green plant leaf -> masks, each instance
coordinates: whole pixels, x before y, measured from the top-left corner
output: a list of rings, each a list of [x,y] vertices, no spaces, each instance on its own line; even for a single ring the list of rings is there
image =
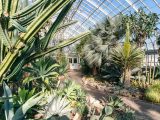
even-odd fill
[[[13,99],[7,99],[9,100],[5,100],[4,105],[5,114],[6,120],[12,120],[13,116],[14,116],[13,105]],[[4,96],[4,97],[9,98],[13,97],[12,96],[11,90],[10,89],[5,82],[3,82]]]
[[[105,107],[105,113],[107,116],[112,114],[113,110],[114,109],[110,106],[106,106],[108,107]]]
[[[21,32],[25,33],[26,32],[26,28],[25,28],[16,21],[13,19],[11,19],[11,21],[12,25],[16,28]]]
[[[72,5],[74,2],[74,0],[73,0],[67,4],[62,10],[55,21],[52,25],[50,29],[46,35],[43,41],[45,40],[45,43],[44,41],[43,46],[44,44],[43,49],[46,49],[48,45],[50,40],[51,40],[51,36],[52,38],[54,33],[55,35],[55,33],[63,20],[66,15],[72,6]]]
[[[47,50],[40,52],[38,52],[34,54],[29,57],[28,56],[27,62],[34,60],[42,56],[47,54],[56,50],[67,46],[76,42],[77,41],[83,39],[81,38],[88,36],[86,35],[90,35],[90,34],[89,30],[88,32],[82,33],[79,35],[77,35],[77,36],[64,41],[61,43],[60,43],[53,47],[47,49]]]
[[[0,26],[0,39],[4,45],[8,48],[11,48],[11,42],[8,36],[7,35],[6,33],[5,35],[5,30],[3,30],[1,23]]]
[[[24,119],[24,116],[29,109],[35,105],[43,98],[44,94],[39,93],[33,96],[28,100],[19,108],[18,109],[15,113],[15,114],[12,120],[20,120]]]

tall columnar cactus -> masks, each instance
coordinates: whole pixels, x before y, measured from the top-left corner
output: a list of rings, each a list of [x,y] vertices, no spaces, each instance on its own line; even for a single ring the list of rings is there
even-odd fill
[[[37,0],[31,4],[23,8],[19,5],[20,0],[1,0],[0,3],[0,58],[0,76],[1,80],[11,79],[14,75],[16,75],[23,66],[27,63],[48,53],[60,48],[64,47],[73,43],[90,33],[87,32],[65,41],[52,47],[48,48],[49,41],[50,41],[58,29],[65,27],[60,24],[70,9],[75,0]],[[58,16],[51,26],[49,30],[43,38],[40,38],[38,34],[39,31],[46,23],[52,16],[57,15],[58,13]]]

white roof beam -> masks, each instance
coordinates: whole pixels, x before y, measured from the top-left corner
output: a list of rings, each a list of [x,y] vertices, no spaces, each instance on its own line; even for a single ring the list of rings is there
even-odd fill
[[[90,11],[91,10],[82,4],[81,6]],[[97,15],[97,18],[101,20],[102,20],[102,17],[101,19],[99,15]],[[87,5],[88,5],[88,4],[87,3]],[[82,7],[82,9],[83,9],[83,8]]]
[[[105,4],[103,4],[110,12],[111,14],[111,12],[116,15],[116,13],[112,10]]]
[[[116,9],[120,12],[122,11],[116,7],[110,0],[107,0],[107,2],[108,2]]]
[[[160,8],[160,6],[156,0],[153,0],[156,5]]]
[[[139,1],[151,12],[152,12],[150,8],[149,10],[149,7],[141,0]]]
[[[127,0],[125,1],[137,12],[138,12],[138,8],[131,2],[133,1]]]
[[[127,7],[118,0],[116,0],[119,4],[125,8]]]
[[[77,24],[82,27],[85,31],[89,30],[78,22]]]
[[[87,0],[88,2],[98,9],[106,15],[110,17],[111,17],[108,12],[107,12],[104,10],[91,0]]]
[[[79,12],[78,10],[77,12],[78,14],[82,16],[86,19],[93,23],[95,26],[96,24],[96,22],[89,18],[84,14]]]

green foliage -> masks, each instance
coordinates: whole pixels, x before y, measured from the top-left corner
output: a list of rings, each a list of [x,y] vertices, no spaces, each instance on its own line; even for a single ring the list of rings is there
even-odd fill
[[[154,79],[160,79],[160,66],[156,66],[155,70],[155,74]]]
[[[133,45],[131,46],[129,38],[130,34],[129,36],[129,24],[127,24],[126,34],[126,38],[123,46],[120,45],[115,48],[111,51],[111,56],[110,54],[111,60],[111,61],[121,67],[121,68],[123,72],[123,78],[125,83],[130,84],[130,81],[131,71],[133,68],[140,67],[144,57],[144,51],[140,48],[139,48],[135,45]]]
[[[62,50],[58,51],[57,50],[57,55],[56,60],[58,63],[59,64],[58,71],[57,71],[59,75],[65,75],[63,74],[67,73],[68,67],[68,61],[66,56],[63,52]]]
[[[102,65],[101,70],[101,77],[106,80],[112,83],[114,83],[115,81],[116,84],[119,83],[122,76],[122,69],[120,68],[121,67],[116,64],[109,62],[111,63],[106,63]]]
[[[17,109],[15,113],[14,114],[13,105],[13,100],[12,98],[8,99],[5,100],[4,103],[5,116],[6,120],[20,120],[24,119],[26,112],[32,107],[38,103],[36,102],[39,102],[42,98],[44,95],[39,93],[37,93],[37,94],[31,97]],[[3,83],[4,93],[4,97],[12,97],[12,94],[10,88],[6,85],[8,84]]]
[[[46,111],[45,109],[44,113],[44,119],[52,119],[54,118],[59,119],[63,116],[68,115],[72,109],[70,105],[70,102],[64,97],[60,96],[50,95],[49,98],[50,96],[50,100],[48,100],[46,105],[45,106]],[[45,99],[48,99],[46,96]]]
[[[107,120],[106,116],[107,117],[110,117],[110,119],[123,120],[135,120],[133,113],[135,112],[126,107],[121,99],[117,97],[110,97],[109,102],[103,109],[101,115],[99,119],[100,120],[106,119]]]
[[[0,46],[1,44],[0,60],[2,63],[0,66],[0,78],[4,80],[10,80],[18,74],[21,70],[24,65],[41,57],[51,52],[69,45],[89,34],[88,32],[77,37],[72,38],[68,40],[63,41],[63,42],[51,47],[48,46],[49,43],[53,38],[56,32],[60,29],[62,29],[74,23],[71,23],[63,25],[61,24],[66,15],[72,6],[75,0],[57,0],[59,1],[51,0],[37,0],[30,4],[28,4],[28,0],[25,0],[25,2],[20,1],[19,5],[19,0],[15,0],[14,2],[10,1],[6,1],[0,2],[0,10],[1,14],[0,19],[1,17],[0,24]],[[48,25],[49,29],[45,34],[43,38],[39,35],[39,31],[44,28],[46,24],[51,17],[56,15],[57,16],[55,21],[49,26]]]
[[[12,119],[14,115],[13,108],[13,99],[11,98],[12,99],[5,100],[4,103],[5,116],[6,120],[8,120]],[[6,98],[11,97],[12,97],[12,93],[11,90],[6,83],[3,83],[4,97],[8,97]]]
[[[43,84],[47,89],[51,89],[53,81],[58,77],[58,72],[57,74],[56,70],[59,66],[53,58],[49,57],[43,57],[45,58],[41,58],[34,62],[31,62],[31,66],[29,67],[25,67],[24,70],[25,71],[31,74],[30,75],[30,76],[26,78],[23,82],[24,84],[25,82],[25,84],[30,82],[34,80],[39,84],[37,85],[41,85],[43,82]]]
[[[86,103],[86,95],[82,89],[81,89],[80,85],[78,85],[73,81],[69,80],[65,80],[67,81],[64,81],[63,86],[63,88],[60,88],[59,92],[58,90],[58,95],[60,95],[64,96],[71,102],[71,106],[77,109],[78,112],[82,114],[85,109]]]
[[[123,46],[123,47],[119,45],[119,46],[114,49],[113,50],[111,53],[111,60],[118,65],[122,66],[124,69],[128,68],[132,69],[136,67],[139,67],[144,57],[144,51],[140,48],[138,48],[134,45],[130,46],[132,45],[129,45],[130,47]],[[129,44],[127,38],[124,44],[124,45]]]
[[[89,40],[91,40],[91,36],[87,36],[85,37],[81,40],[79,44],[76,45],[76,51],[82,58],[83,56],[83,49],[85,45],[86,44],[90,42]]]
[[[93,68],[93,66],[99,68],[100,68],[103,62],[107,59],[108,59],[109,51],[111,47],[116,45],[118,40],[124,35],[124,33],[121,27],[121,18],[119,15],[117,18],[111,19],[107,18],[103,23],[99,24],[95,30],[92,30],[92,36],[91,34],[90,38],[86,38],[89,40],[84,44],[82,43],[77,47],[82,49],[82,55],[87,62],[90,67]],[[120,33],[122,34],[119,34]]]
[[[131,30],[131,32],[133,36],[133,41],[135,41],[139,47],[143,46],[145,42],[146,39],[151,37],[153,35],[157,28],[156,26],[158,23],[159,18],[157,14],[155,13],[148,13],[150,14],[145,13],[145,11],[141,8],[137,11],[139,12],[135,12],[129,15],[123,15],[123,19],[122,22],[125,27],[127,22],[131,23],[130,24]]]
[[[160,98],[159,93],[160,95],[160,82],[156,82],[158,83],[153,83],[153,85],[149,86],[146,90],[145,95],[148,100],[154,103],[160,103]]]
[[[80,62],[81,68],[81,72],[86,75],[91,74],[91,72],[90,68],[85,59],[82,58]]]
[[[146,82],[146,80],[139,80],[141,81],[136,80],[132,80],[132,84],[131,82],[133,88],[134,87],[142,90],[146,89],[149,84],[149,83]]]
[[[21,106],[22,105],[29,99],[33,96],[34,96],[35,92],[35,88],[30,91],[25,89],[26,88],[18,88],[18,94],[14,96],[14,101],[16,105],[17,106]]]

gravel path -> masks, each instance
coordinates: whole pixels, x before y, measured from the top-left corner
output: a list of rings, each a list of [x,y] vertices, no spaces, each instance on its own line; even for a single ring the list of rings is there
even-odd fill
[[[125,97],[121,97],[125,104],[129,106],[135,110],[136,112],[137,120],[160,120],[160,105],[158,105],[150,103],[140,100],[136,100]],[[83,76],[82,76],[80,72],[73,71],[69,71],[71,72],[68,72],[68,76],[82,86],[82,87],[86,92],[94,97],[99,100],[100,99],[104,97],[108,96],[107,91],[106,92],[99,90],[92,86],[86,85],[85,86],[82,84],[82,80],[81,80]]]

